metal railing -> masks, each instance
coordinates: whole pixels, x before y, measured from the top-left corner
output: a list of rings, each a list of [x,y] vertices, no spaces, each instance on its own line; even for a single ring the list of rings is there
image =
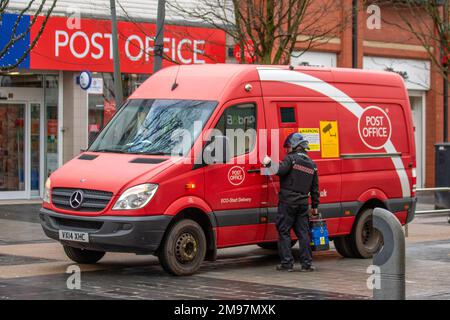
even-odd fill
[[[416,192],[449,192],[449,197],[450,195],[450,187],[438,187],[434,188],[420,188],[416,189]],[[439,209],[427,210],[423,210],[415,211],[416,214],[421,214],[440,213],[450,213],[450,208],[446,208],[448,209]]]

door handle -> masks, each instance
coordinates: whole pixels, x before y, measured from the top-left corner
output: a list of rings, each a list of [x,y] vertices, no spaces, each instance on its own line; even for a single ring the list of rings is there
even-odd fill
[[[259,168],[252,168],[248,170],[247,173],[261,173],[261,169]]]

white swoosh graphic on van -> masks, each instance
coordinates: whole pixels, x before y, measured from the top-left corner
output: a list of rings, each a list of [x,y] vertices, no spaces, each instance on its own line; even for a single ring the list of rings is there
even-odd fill
[[[264,67],[257,68],[259,75],[261,81],[280,81],[304,87],[320,93],[334,100],[350,112],[359,119],[364,110],[361,106],[350,97],[339,89],[320,79],[301,72],[289,70],[283,70],[275,68]],[[400,181],[403,197],[410,197],[410,187],[408,178],[401,158],[391,157],[394,166]],[[388,153],[398,153],[390,139],[384,146],[385,151]]]

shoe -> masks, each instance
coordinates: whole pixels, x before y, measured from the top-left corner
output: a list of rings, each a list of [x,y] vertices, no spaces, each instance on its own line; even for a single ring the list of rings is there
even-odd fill
[[[316,270],[316,267],[312,265],[308,266],[301,266],[300,271],[301,272],[312,272]]]
[[[294,270],[292,266],[291,267],[285,266],[284,266],[280,264],[281,265],[277,265],[276,270],[278,271],[293,272]]]

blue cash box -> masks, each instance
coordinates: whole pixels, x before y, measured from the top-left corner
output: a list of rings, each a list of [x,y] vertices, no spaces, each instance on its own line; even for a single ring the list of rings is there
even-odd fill
[[[328,235],[327,224],[325,220],[320,218],[319,219],[310,221],[311,244],[311,247],[312,251],[322,251],[329,250],[329,239]]]

